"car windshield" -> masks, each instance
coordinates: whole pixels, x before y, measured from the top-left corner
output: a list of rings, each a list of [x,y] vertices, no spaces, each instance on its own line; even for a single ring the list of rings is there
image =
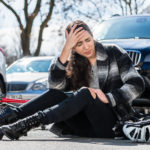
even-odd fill
[[[8,74],[12,73],[16,73],[31,72],[48,72],[49,66],[50,66],[51,60],[36,60],[28,62],[25,61],[27,60],[23,60],[19,61],[11,66],[11,67],[8,68],[7,73]]]
[[[98,40],[102,40],[117,39],[125,39],[136,38],[149,39],[150,37],[150,17],[144,16],[145,17],[141,16],[143,17],[132,17],[128,18],[128,17],[122,19],[120,18],[111,19],[103,22],[97,29],[96,27],[96,35],[95,35]]]

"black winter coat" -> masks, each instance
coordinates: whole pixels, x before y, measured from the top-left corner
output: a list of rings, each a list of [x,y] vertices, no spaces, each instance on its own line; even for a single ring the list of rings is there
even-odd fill
[[[144,90],[145,87],[143,79],[140,75],[136,70],[132,63],[132,62],[128,55],[126,51],[115,45],[103,45],[100,43],[96,42],[95,47],[97,56],[97,60],[98,76],[100,89],[105,93],[108,99],[111,106],[114,107],[118,105],[126,103],[127,104],[131,103],[134,99],[140,96]],[[65,76],[66,70],[65,72],[66,66],[66,65],[61,64],[61,63],[58,58],[54,60],[54,61],[50,67],[49,72],[49,82],[50,88],[54,88],[62,90],[65,90],[67,83]]]

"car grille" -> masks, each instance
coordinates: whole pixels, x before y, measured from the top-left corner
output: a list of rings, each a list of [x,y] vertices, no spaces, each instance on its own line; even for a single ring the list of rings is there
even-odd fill
[[[137,51],[132,50],[134,51],[131,50],[129,51],[127,51],[129,56],[130,57],[132,61],[134,66],[136,66],[140,63],[141,57],[141,53]]]
[[[27,88],[28,84],[22,83],[17,83],[19,84],[13,83],[8,83],[7,87],[7,91],[23,91]]]

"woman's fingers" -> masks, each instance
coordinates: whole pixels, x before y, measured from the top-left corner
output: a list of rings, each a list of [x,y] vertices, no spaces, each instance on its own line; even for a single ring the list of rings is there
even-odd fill
[[[105,95],[100,89],[96,89],[88,88],[94,100],[95,98],[96,100],[96,94],[100,100],[104,103],[108,103],[108,101]]]
[[[83,28],[84,27],[78,27],[80,28],[76,29],[77,25],[76,23],[71,29],[71,30],[69,34],[67,30],[65,31],[66,37],[66,42],[69,48],[70,49],[71,49],[76,46],[77,42],[83,37],[86,32],[85,31]]]
[[[73,34],[74,30],[77,26],[77,24],[76,24],[71,28],[70,33],[71,34]]]
[[[85,32],[86,31],[79,31],[81,32],[74,36],[75,47],[78,42],[79,40],[80,42],[80,39],[84,36]]]
[[[92,97],[94,98],[92,99],[96,99],[96,93],[90,88],[88,88],[90,92]]]
[[[84,30],[83,27],[80,27],[74,31],[73,34],[75,35],[79,33],[83,30]]]
[[[77,29],[74,31],[74,30],[77,25],[74,25],[71,29],[70,33],[68,33],[67,29],[65,32],[66,37],[70,36],[68,37],[70,38],[76,38],[76,34],[77,36],[81,31],[83,28],[81,27]]]
[[[84,30],[80,31],[77,35],[76,33],[76,39],[78,39],[78,41],[86,34],[86,30]]]
[[[67,38],[69,33],[68,32],[66,29],[65,34],[66,38]]]
[[[77,34],[75,38],[76,40],[76,46],[77,44],[80,40],[83,40],[81,39],[85,36],[86,32],[84,29],[83,31],[79,31],[82,33]]]
[[[91,89],[94,93],[95,91],[95,93],[98,97],[103,103],[109,103],[109,102],[106,96],[102,91],[103,90],[97,89]]]
[[[69,38],[74,48],[75,45],[76,47],[77,42],[84,36],[85,32],[85,30],[83,30],[79,32],[75,35],[74,34],[70,35],[69,34]]]

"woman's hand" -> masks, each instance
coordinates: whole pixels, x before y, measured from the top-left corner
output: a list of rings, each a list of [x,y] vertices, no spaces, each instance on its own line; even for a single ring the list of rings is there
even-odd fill
[[[90,88],[89,89],[93,98],[95,99],[96,98],[96,94],[100,100],[104,103],[109,103],[109,102],[106,96],[105,95],[102,91],[103,90]]]
[[[66,40],[65,47],[68,49],[72,50],[73,48],[74,47],[75,47],[78,41],[82,36],[85,31],[85,29],[84,31],[82,27],[79,27],[79,28],[75,30],[75,28],[78,26],[76,25],[74,25],[71,29],[69,34],[67,30],[65,32],[66,36]]]
[[[78,25],[74,25],[71,29],[69,34],[67,30],[65,31],[66,37],[66,41],[63,49],[59,58],[62,63],[65,63],[70,55],[70,53],[72,50],[76,45],[80,38],[84,35],[85,31],[82,27],[79,27],[79,28],[75,30],[75,29],[77,26]]]

